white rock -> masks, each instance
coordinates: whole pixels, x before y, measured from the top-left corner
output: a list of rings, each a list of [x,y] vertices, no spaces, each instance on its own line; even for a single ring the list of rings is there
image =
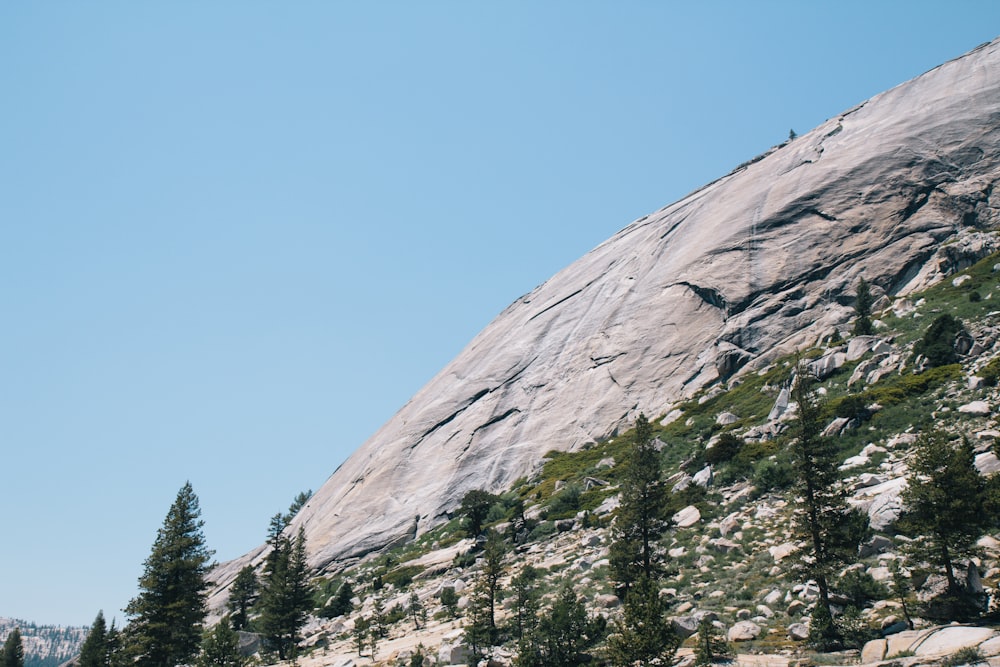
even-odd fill
[[[701,519],[701,514],[697,507],[693,506],[688,506],[673,515],[672,520],[679,528],[688,528],[698,523]]]
[[[798,545],[792,542],[788,542],[783,544],[769,547],[768,550],[772,558],[777,562],[779,562],[793,553],[798,550]]]
[[[962,413],[980,416],[990,414],[991,411],[990,406],[987,402],[978,400],[963,405],[958,408],[958,411]]]
[[[731,627],[728,632],[728,640],[732,642],[750,641],[757,638],[762,633],[762,627],[751,621],[747,620],[738,622]]]

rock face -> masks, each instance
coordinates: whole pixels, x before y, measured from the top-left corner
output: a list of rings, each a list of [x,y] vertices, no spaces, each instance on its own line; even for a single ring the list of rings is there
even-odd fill
[[[549,449],[574,450],[629,426],[640,412],[656,418],[696,391],[829,334],[835,328],[847,330],[856,282],[863,275],[876,293],[903,294],[965,266],[994,249],[993,236],[978,231],[1000,223],[1000,114],[1000,41],[995,41],[869,100],[662,209],[636,221],[506,309],[331,476],[293,521],[292,529],[304,527],[311,565],[319,567],[405,540],[442,522],[470,488],[501,489],[535,470]],[[223,585],[259,551],[218,568],[215,579]]]

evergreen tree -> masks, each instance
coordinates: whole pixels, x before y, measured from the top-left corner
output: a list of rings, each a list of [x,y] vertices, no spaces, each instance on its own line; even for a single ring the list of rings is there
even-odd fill
[[[198,667],[244,667],[248,661],[242,656],[239,650],[239,636],[227,617],[222,618],[211,631],[207,632],[202,642],[201,653],[197,662]]]
[[[294,658],[297,654],[298,634],[304,624],[308,613],[312,608],[312,587],[309,581],[309,570],[306,560],[304,529],[300,527],[296,538],[292,539],[280,533],[271,539],[271,551],[266,558],[258,606],[260,610],[259,628],[268,646],[277,651],[280,659]]]
[[[624,603],[623,616],[616,624],[614,634],[608,639],[608,653],[614,667],[648,666],[670,664],[675,653],[680,644],[680,640],[667,617],[667,608],[654,581],[642,575],[630,589]]]
[[[669,525],[666,509],[669,498],[667,489],[661,477],[660,457],[653,444],[652,428],[645,416],[640,414],[636,422],[632,446],[625,464],[624,475],[621,484],[621,503],[617,511],[613,527],[610,560],[613,577],[627,593],[629,586],[641,577],[651,580],[658,578],[662,571],[662,553],[657,544]]]
[[[441,603],[445,608],[450,618],[455,619],[458,613],[457,605],[459,598],[453,587],[448,586],[441,589],[440,598]]]
[[[699,623],[697,633],[697,643],[695,651],[696,660],[695,665],[705,666],[731,658],[732,652],[727,641],[723,637],[719,630],[708,617],[704,617]]]
[[[520,642],[535,626],[539,609],[538,570],[530,565],[525,564],[511,582],[514,598],[514,613],[511,621],[514,638]]]
[[[856,318],[853,333],[856,335],[871,335],[875,332],[871,318],[871,309],[873,301],[869,285],[862,277],[857,286],[855,304],[855,312]]]
[[[286,526],[290,522],[306,504],[313,495],[311,488],[310,490],[297,494],[290,506],[287,512],[283,519]]]
[[[914,346],[914,355],[923,355],[927,360],[929,366],[934,367],[957,363],[959,359],[955,344],[959,334],[965,331],[963,323],[950,314],[946,313],[937,317],[929,326],[921,340],[917,341]]]
[[[16,626],[5,640],[0,658],[0,667],[24,667],[24,652],[20,629]]]
[[[254,568],[250,565],[246,565],[238,573],[231,587],[228,605],[231,612],[232,627],[238,631],[246,628],[249,620],[249,611],[258,597],[259,583]]]
[[[93,623],[81,648],[79,659],[79,667],[108,667],[110,652],[107,629],[103,611],[99,611]]]
[[[485,577],[481,575],[474,585],[471,593],[469,605],[466,610],[466,621],[464,627],[464,638],[472,653],[477,659],[483,657],[489,647],[493,645],[494,630],[490,622],[490,598]]]
[[[458,512],[465,520],[467,534],[473,538],[477,537],[482,531],[491,507],[499,501],[498,496],[483,490],[469,490],[463,497]]]
[[[807,544],[801,564],[806,574],[817,582],[819,595],[810,629],[813,643],[823,648],[835,646],[840,638],[833,621],[829,581],[835,569],[851,561],[866,528],[861,515],[848,509],[839,474],[836,450],[821,435],[821,409],[814,395],[815,378],[801,362],[796,370],[793,397],[799,406],[791,452],[797,493],[802,504],[796,515],[796,529]]]
[[[419,629],[422,625],[426,624],[427,612],[416,591],[412,591],[409,598],[408,605],[408,612],[414,624],[414,629]]]
[[[949,435],[939,431],[922,434],[917,441],[907,487],[902,496],[906,509],[900,525],[920,538],[910,545],[915,554],[941,567],[947,579],[950,594],[957,595],[963,591],[955,572],[954,560],[976,555],[975,543],[990,524],[992,518],[987,511],[989,489],[987,483],[974,466],[974,450],[967,438],[952,440]]]
[[[589,662],[585,652],[603,640],[606,634],[606,623],[603,617],[590,618],[582,600],[577,597],[571,585],[566,583],[550,610],[540,617],[538,631],[538,650],[544,666],[551,667],[568,667]]]
[[[142,664],[147,667],[171,667],[188,662],[196,653],[200,644],[202,624],[207,613],[206,600],[207,583],[205,577],[213,551],[206,549],[198,499],[189,482],[181,488],[158,534],[139,580],[139,595],[128,603],[126,611],[132,618],[130,636]]]
[[[501,535],[494,530],[490,530],[483,551],[482,577],[484,581],[486,595],[488,602],[488,621],[491,641],[495,641],[497,633],[495,618],[495,611],[497,599],[499,592],[499,579],[504,573],[503,559],[505,554],[505,547]]]
[[[321,615],[326,618],[334,618],[345,615],[351,612],[354,606],[352,600],[354,596],[353,590],[349,582],[345,581],[339,587],[336,593],[328,602],[321,611]]]
[[[355,620],[353,632],[356,647],[358,651],[358,656],[362,657],[365,649],[370,648],[373,661],[377,646],[377,640],[372,631],[370,618],[361,616]]]

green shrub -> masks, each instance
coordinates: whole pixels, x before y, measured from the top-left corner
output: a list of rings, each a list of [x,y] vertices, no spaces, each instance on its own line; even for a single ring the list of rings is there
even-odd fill
[[[987,663],[986,657],[978,647],[965,647],[943,659],[941,663],[941,667],[956,667],[960,665],[973,665]]]
[[[404,588],[410,584],[415,576],[423,571],[423,568],[419,566],[403,566],[384,574],[381,578],[383,584],[392,584],[396,589],[400,589]]]
[[[709,464],[716,465],[730,461],[738,454],[744,441],[731,433],[727,432],[721,434],[717,440],[711,448],[705,450],[703,457],[705,462]]]
[[[947,312],[938,316],[927,329],[922,339],[914,345],[914,355],[922,355],[926,357],[930,366],[935,367],[953,364],[959,360],[955,347],[956,338],[960,332],[964,331],[964,327],[961,321]]]
[[[1000,356],[992,358],[989,362],[978,374],[984,379],[985,386],[996,386],[1000,377]]]
[[[850,604],[859,609],[864,607],[870,602],[887,599],[890,594],[888,590],[884,585],[877,581],[869,574],[859,569],[853,569],[845,573],[837,582],[835,589],[850,600]]]

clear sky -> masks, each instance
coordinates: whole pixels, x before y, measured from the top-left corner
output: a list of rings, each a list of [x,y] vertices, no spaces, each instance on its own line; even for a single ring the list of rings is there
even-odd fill
[[[974,2],[408,2],[52,2],[0,3],[0,510],[0,613],[41,623],[90,624],[99,608],[119,621],[165,513],[187,479],[200,497],[207,541],[222,561],[262,543],[270,515],[286,509],[298,491],[318,488],[341,463],[507,305],[638,217],[664,206],[786,138],[1000,35],[1000,2]]]

